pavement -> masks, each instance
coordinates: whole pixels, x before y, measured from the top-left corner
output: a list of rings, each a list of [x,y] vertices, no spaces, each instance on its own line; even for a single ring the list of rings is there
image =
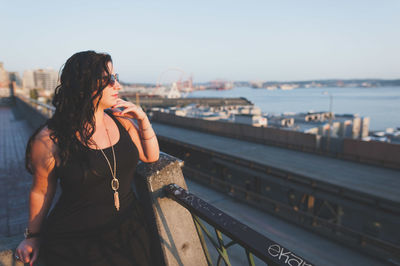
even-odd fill
[[[236,219],[293,252],[316,265],[335,266],[339,265],[342,266],[346,265],[353,266],[358,265],[369,266],[390,265],[342,245],[322,237],[293,224],[282,220],[269,214],[253,208],[248,205],[238,201],[223,193],[213,190],[186,177],[186,181],[189,191],[199,197]],[[232,265],[247,265],[247,262],[244,249],[238,246],[234,246],[228,249],[229,256],[232,257]],[[261,260],[255,259],[256,265],[266,265]],[[208,231],[213,232],[212,226],[208,226]],[[215,251],[214,257],[218,256]],[[224,239],[228,239],[225,235]],[[209,248],[212,245],[208,244]]]
[[[10,237],[15,235],[22,234],[27,223],[28,219],[28,214],[29,192],[32,181],[32,177],[25,169],[24,165],[26,144],[30,136],[33,131],[27,122],[21,116],[14,112],[10,107],[0,106],[0,236]]]

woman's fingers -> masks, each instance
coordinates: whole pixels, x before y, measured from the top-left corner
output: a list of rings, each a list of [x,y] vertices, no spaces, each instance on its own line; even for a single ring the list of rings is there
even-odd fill
[[[33,266],[33,264],[36,260],[38,256],[38,252],[39,254],[38,250],[35,250],[33,253],[32,259],[30,261],[30,266]]]
[[[118,103],[113,106],[112,105],[112,109],[120,107],[125,107],[125,109],[121,111],[117,112],[115,112],[115,115],[120,116],[125,116],[130,118],[139,119],[144,119],[142,118],[146,115],[145,114],[142,108],[130,102],[124,101],[120,99],[118,99]]]
[[[133,106],[131,107],[125,108],[121,113],[121,114],[125,114],[129,112],[135,112],[140,111],[140,108],[136,107],[138,106]]]
[[[116,104],[113,106],[112,107],[112,108],[121,107],[125,107],[136,106],[136,105],[130,102],[122,100],[123,99],[118,99]]]
[[[135,118],[139,113],[140,112],[142,111],[141,108],[139,108],[135,106],[130,106],[132,107],[128,107],[121,111],[114,113],[117,115],[121,115],[119,116],[126,115],[128,114],[131,118]]]
[[[22,262],[23,259],[22,254],[18,248],[15,253],[15,257],[17,260],[21,260]]]
[[[24,249],[22,252],[22,257],[20,257],[22,262],[28,263],[30,259],[30,251],[29,253],[27,249]]]

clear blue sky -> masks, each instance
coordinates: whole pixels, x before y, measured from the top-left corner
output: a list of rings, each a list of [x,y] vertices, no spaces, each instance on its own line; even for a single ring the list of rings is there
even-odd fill
[[[7,70],[21,72],[26,69],[51,67],[58,70],[68,57],[78,51],[91,49],[110,53],[114,61],[114,65],[122,80],[130,82],[156,82],[159,75],[170,67],[178,67],[193,75],[195,83],[219,78],[230,80],[300,80],[334,78],[400,78],[400,0],[363,0],[267,1],[217,1],[176,1],[172,0],[156,1],[38,1],[2,1],[0,21],[1,25],[0,60],[4,62]]]

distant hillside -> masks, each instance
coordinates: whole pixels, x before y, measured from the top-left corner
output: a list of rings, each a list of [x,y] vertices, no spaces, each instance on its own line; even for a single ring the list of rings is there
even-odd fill
[[[288,81],[284,82],[280,81],[255,82],[241,81],[234,82],[234,86],[241,86],[257,88],[262,88],[278,86],[285,85],[292,85],[299,88],[320,87],[373,87],[396,86],[400,86],[400,79],[391,80],[379,79],[349,79],[345,80],[341,79],[328,79],[326,80],[318,80],[296,81]]]

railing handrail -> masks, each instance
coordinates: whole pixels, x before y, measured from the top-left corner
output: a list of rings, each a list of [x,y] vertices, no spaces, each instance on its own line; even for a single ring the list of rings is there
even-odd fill
[[[50,110],[54,112],[55,111],[55,107],[49,105],[41,102],[37,100],[30,98],[27,97],[23,95],[19,94],[18,94],[15,96],[21,98],[21,100],[23,100],[28,103],[33,103],[40,106]]]
[[[165,187],[166,193],[193,214],[197,216],[216,228],[227,236],[241,245],[269,265],[290,265],[295,262],[299,265],[304,266],[309,266],[314,265],[309,262],[285,248],[232,217],[210,204],[179,186],[175,184],[171,184]]]
[[[43,103],[39,101],[28,97],[24,95],[18,94],[14,97],[17,98],[22,102],[36,110],[39,113],[46,119],[48,119],[53,116],[54,112],[55,112],[56,108],[47,104]]]
[[[306,212],[300,210],[296,210],[296,215],[303,217],[304,219],[308,219],[312,220],[317,224],[324,225],[328,228],[333,230],[339,232],[356,237],[361,242],[372,244],[378,247],[387,252],[396,254],[400,251],[400,247],[388,242],[355,230],[342,225],[336,224],[327,220],[312,215]],[[217,178],[213,178],[213,182],[217,183],[227,188],[234,188],[235,191],[240,191],[265,202],[270,203],[279,208],[285,209],[288,211],[293,211],[293,207],[281,202],[274,200],[263,195],[246,189],[237,185],[221,180]],[[193,169],[189,169],[186,165],[185,171],[189,171],[193,173],[200,174],[204,178],[210,178],[210,176],[198,171]]]

